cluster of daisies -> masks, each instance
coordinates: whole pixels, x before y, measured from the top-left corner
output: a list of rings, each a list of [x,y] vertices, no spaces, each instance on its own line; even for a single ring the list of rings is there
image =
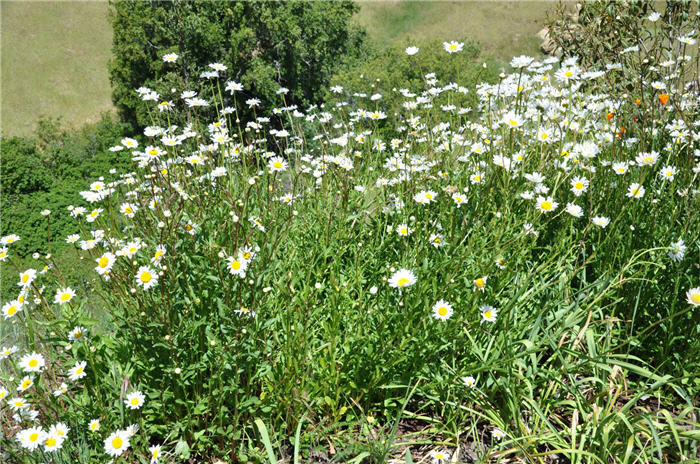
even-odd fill
[[[382,94],[352,94],[341,86],[332,87],[333,94],[347,97],[348,101],[302,109],[293,104],[272,109],[270,117],[258,116],[249,122],[231,121],[236,108],[223,101],[213,104],[188,88],[172,100],[164,100],[157,91],[143,87],[136,90],[143,101],[158,108],[156,115],[182,109],[217,108],[216,120],[204,126],[164,124],[146,127],[142,138],[123,138],[110,150],[131,157],[138,171],[118,174],[112,169],[113,181],[100,177],[79,193],[85,204],[68,207],[83,232],[68,235],[65,240],[91,255],[95,273],[108,284],[124,283],[133,295],[154,290],[166,283],[169,260],[180,259],[170,243],[156,241],[160,231],[192,237],[221,225],[207,223],[206,213],[191,216],[187,205],[201,202],[203,197],[229,198],[233,187],[242,190],[263,182],[273,194],[272,214],[287,211],[337,179],[346,180],[359,206],[367,199],[382,202],[378,211],[387,218],[385,233],[405,242],[425,233],[421,240],[437,253],[458,243],[430,213],[445,204],[452,215],[474,203],[492,200],[486,186],[492,181],[510,193],[529,220],[521,225],[523,234],[537,237],[543,224],[558,216],[567,220],[572,227],[606,228],[615,223],[616,212],[591,205],[594,192],[619,191],[617,202],[657,202],[660,195],[695,196],[699,192],[690,185],[677,185],[679,174],[688,169],[700,174],[700,120],[677,117],[676,110],[698,114],[698,93],[689,84],[673,93],[663,79],[648,83],[656,96],[657,125],[643,129],[645,138],[629,137],[618,117],[630,98],[601,91],[600,77],[621,71],[619,62],[593,72],[581,69],[576,58],[538,60],[523,55],[512,59],[513,74],[503,74],[496,84],[483,83],[470,90],[454,82],[442,83],[434,73],[424,75],[426,89],[395,89],[404,99],[395,133],[383,140],[373,129],[388,118],[381,106]],[[59,422],[47,428],[35,425],[40,415],[22,395],[10,399],[9,391],[30,392],[46,364],[45,356],[35,352],[24,354],[16,365],[23,375],[0,387],[0,399],[13,411],[18,430],[14,436],[24,449],[51,451],[60,449],[71,428]],[[268,231],[270,212],[254,206],[230,212],[229,222],[245,230],[245,243],[219,252],[219,264],[237,282],[254,282],[248,275]],[[15,322],[30,305],[74,305],[77,293],[68,286],[58,285],[50,302],[40,277],[52,267],[48,263],[43,269],[19,268],[18,296],[2,303],[3,320]],[[125,454],[138,427],[133,425],[104,437],[104,452],[113,457]],[[59,396],[77,387],[89,367],[84,360],[76,360],[63,377],[72,384],[61,383],[53,395]],[[418,279],[407,263],[385,280],[403,295]],[[442,297],[425,313],[444,323],[452,317],[456,308]],[[683,262],[687,247],[682,237],[667,245],[670,260]],[[0,263],[10,259],[10,247],[21,238],[15,234],[0,238]],[[499,309],[484,303],[479,309],[481,323],[496,324]],[[124,399],[126,409],[141,409],[147,396],[135,390]],[[215,62],[200,75],[204,79],[222,79],[228,68]],[[477,271],[473,277],[473,292],[486,292],[489,276]],[[452,103],[468,92],[476,93],[476,108],[460,107]],[[317,135],[308,139],[294,128],[302,122],[317,125]],[[85,339],[85,328],[76,325],[66,336],[71,344]],[[700,287],[687,289],[687,303],[700,307]],[[242,84],[227,79],[224,86],[229,95],[246,92]],[[444,42],[447,54],[462,52],[464,43]],[[445,462],[450,455],[441,449],[432,455],[435,462]],[[0,358],[9,359],[19,350],[3,347]],[[102,429],[98,418],[86,425],[93,434]],[[149,448],[153,463],[160,457],[161,446]],[[477,380],[470,376],[462,378],[465,387],[474,388]],[[495,255],[495,267],[505,269],[506,258]],[[164,63],[176,63],[179,57],[174,53],[163,56]],[[407,47],[406,54],[419,57],[419,47]],[[248,97],[246,105],[256,107],[261,101]],[[275,117],[281,123],[292,122],[286,129],[272,123]],[[249,308],[240,307],[238,314],[255,315]],[[493,436],[499,440],[505,432],[494,428]],[[369,293],[380,291],[374,284]]]

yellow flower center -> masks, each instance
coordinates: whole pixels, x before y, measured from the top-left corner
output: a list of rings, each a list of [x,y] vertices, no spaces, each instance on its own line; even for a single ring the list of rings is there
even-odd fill
[[[453,44],[451,46],[450,44],[450,49],[451,51],[455,51],[457,50],[457,46]]]
[[[55,438],[51,437],[46,440],[45,445],[49,447],[55,446],[57,442]]]
[[[157,149],[153,149],[149,151],[149,154],[153,156],[159,155],[157,154],[159,153]]]
[[[158,455],[158,451],[157,449],[153,451],[152,456],[153,459],[157,459]]]
[[[481,176],[477,176],[479,175],[475,176],[474,177],[474,181],[476,181],[477,182],[481,180]]]
[[[92,217],[95,217],[100,213],[96,210],[95,210],[90,213],[91,218]]]
[[[29,361],[28,364],[31,367],[36,367],[38,364],[38,360],[34,359],[33,359]]]
[[[433,198],[432,194],[428,193],[425,195],[428,200],[431,200]]]
[[[17,307],[18,306],[14,305],[10,307],[9,306],[7,313],[10,316],[14,315],[17,311]]]
[[[64,302],[70,300],[71,296],[69,293],[63,293],[60,298],[62,302],[63,300]]]
[[[513,126],[517,126],[518,124],[519,123],[515,120],[512,119],[508,122]]]
[[[136,398],[134,398],[129,402],[133,405],[137,405],[139,404],[139,400]]]
[[[189,224],[188,223],[185,227],[185,230],[188,231],[192,230],[192,226]]]
[[[583,189],[583,183],[579,182],[578,181],[575,185],[575,187],[578,191],[579,190]]]
[[[28,281],[29,277],[29,275],[28,274],[24,274],[22,277],[22,282],[25,283]]]
[[[115,449],[120,449],[123,443],[122,439],[119,437],[115,437],[112,441],[112,447]]]
[[[475,280],[475,286],[478,288],[482,288],[485,286],[485,282],[483,278],[479,278]]]
[[[442,306],[443,307],[438,308],[438,314],[443,317],[447,315],[447,311],[448,312],[446,307]]]
[[[399,287],[402,287],[408,284],[409,283],[409,279],[405,278],[400,278],[397,283]]]
[[[637,195],[639,191],[639,189],[633,189],[632,191],[633,195]]]
[[[552,208],[552,203],[548,201],[545,201],[541,203],[541,208],[546,211],[550,211]]]
[[[644,162],[647,163],[651,164],[653,161],[654,160],[650,157],[646,157],[645,159],[644,157]]]
[[[107,266],[109,263],[109,259],[106,257],[101,257],[98,262],[99,267],[103,268]]]
[[[29,436],[29,440],[32,442],[38,441],[39,435],[36,431]]]
[[[22,389],[26,389],[30,387],[32,383],[31,379],[26,379],[22,384]]]
[[[484,316],[486,319],[490,319],[492,316],[492,312],[490,311],[485,311]]]
[[[83,368],[78,368],[77,370],[76,368],[75,374],[78,375],[82,374],[83,372]]]
[[[152,279],[152,275],[148,272],[146,271],[141,274],[140,279],[142,282],[147,283]]]
[[[161,258],[163,256],[164,252],[159,250],[155,253],[155,257],[157,260]]]
[[[548,138],[548,134],[547,133],[543,133],[541,136],[542,139],[546,139]]]
[[[700,293],[695,293],[690,296],[690,299],[694,304],[699,305],[700,305]]]
[[[80,331],[76,331],[78,332],[75,332],[73,336],[75,339],[83,337],[82,336],[82,332]]]
[[[275,161],[273,164],[274,167],[278,169],[282,168],[282,163],[278,161]]]
[[[234,260],[233,262],[232,260],[231,267],[232,269],[237,270],[241,268],[241,264],[238,260]]]
[[[406,228],[402,228],[401,227],[400,232],[403,235],[407,235],[408,233],[408,229]]]

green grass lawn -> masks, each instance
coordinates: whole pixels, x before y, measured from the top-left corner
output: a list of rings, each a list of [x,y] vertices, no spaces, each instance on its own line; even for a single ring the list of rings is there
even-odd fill
[[[2,47],[1,51],[2,69],[2,94],[1,99],[2,135],[28,135],[33,131],[40,116],[61,117],[68,126],[78,126],[98,119],[101,113],[112,108],[107,66],[111,51],[112,30],[107,16],[108,2],[35,2],[3,1],[1,8]]]
[[[393,1],[391,2],[360,2],[361,9],[357,16],[358,23],[366,27],[370,36],[382,43],[392,44],[412,39],[426,39],[453,40],[469,38],[479,42],[484,54],[507,60],[516,55],[523,54],[535,55],[539,53],[540,40],[535,35],[542,27],[548,10],[555,5],[551,2],[511,1],[462,1],[440,2]]]

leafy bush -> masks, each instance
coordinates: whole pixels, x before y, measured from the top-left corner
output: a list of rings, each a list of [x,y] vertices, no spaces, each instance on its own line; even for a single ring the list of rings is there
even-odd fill
[[[360,58],[351,61],[332,77],[330,87],[335,88],[341,87],[348,90],[336,92],[328,90],[324,100],[327,105],[350,104],[371,112],[378,104],[389,119],[388,127],[395,127],[399,116],[402,112],[405,99],[401,92],[402,89],[415,93],[424,88],[432,73],[442,83],[457,83],[467,91],[452,95],[450,104],[462,109],[474,109],[478,100],[474,92],[476,84],[483,82],[493,83],[499,78],[495,61],[488,57],[481,57],[478,45],[469,41],[463,42],[464,47],[460,53],[451,54],[446,60],[442,42],[425,40],[418,42],[406,42],[404,46],[397,46],[378,49],[368,48]],[[408,55],[405,50],[408,46],[419,48],[417,55]],[[377,102],[371,99],[372,95],[381,95],[381,101]]]
[[[669,0],[665,2],[646,0],[631,2],[610,2],[597,0],[577,4],[577,13],[572,17],[569,6],[562,2],[548,21],[549,36],[566,56],[577,56],[584,67],[595,69],[614,64],[623,65],[603,77],[610,86],[630,92],[636,92],[640,98],[648,93],[641,90],[653,83],[663,82],[664,88],[656,88],[658,94],[670,94],[683,93],[683,87],[687,82],[699,79],[697,57],[691,53],[698,22],[698,0]]]
[[[210,100],[220,97],[221,88],[214,89],[210,82],[197,79],[203,71],[213,71],[208,65],[219,61],[230,69],[229,77],[245,86],[244,99],[256,97],[266,111],[281,104],[281,99],[275,92],[281,87],[289,88],[286,102],[302,105],[319,102],[322,90],[338,64],[362,43],[363,33],[349,24],[349,20],[358,8],[353,2],[233,2],[223,7],[219,3],[206,1],[194,2],[120,1],[112,3],[113,41],[114,56],[110,64],[110,78],[113,89],[113,100],[123,120],[142,126],[151,125],[151,120],[134,89],[143,86],[156,88],[166,101],[186,90],[198,91],[201,97]],[[165,63],[161,57],[174,51],[179,57],[176,63]],[[248,107],[239,106],[240,118],[249,119],[253,113]],[[171,96],[171,88],[177,92]]]

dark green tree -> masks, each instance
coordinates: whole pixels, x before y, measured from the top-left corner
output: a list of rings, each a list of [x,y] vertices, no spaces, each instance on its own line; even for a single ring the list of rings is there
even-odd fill
[[[207,70],[210,63],[222,63],[229,68],[221,77],[242,83],[246,87],[241,98],[259,98],[263,107],[280,106],[281,98],[274,92],[282,86],[288,88],[287,103],[302,105],[318,103],[323,95],[322,91],[339,63],[348,55],[359,49],[365,34],[348,21],[359,7],[350,1],[324,2],[282,1],[271,2],[149,1],[129,1],[112,2],[111,15],[113,26],[113,56],[109,68],[113,92],[112,98],[123,120],[139,126],[148,125],[151,121],[135,90],[144,85],[159,92],[162,99],[178,101],[181,90],[196,90],[204,98],[213,96],[214,89],[199,78],[201,72]],[[166,63],[161,59],[167,53],[176,53],[179,57],[176,63]]]

